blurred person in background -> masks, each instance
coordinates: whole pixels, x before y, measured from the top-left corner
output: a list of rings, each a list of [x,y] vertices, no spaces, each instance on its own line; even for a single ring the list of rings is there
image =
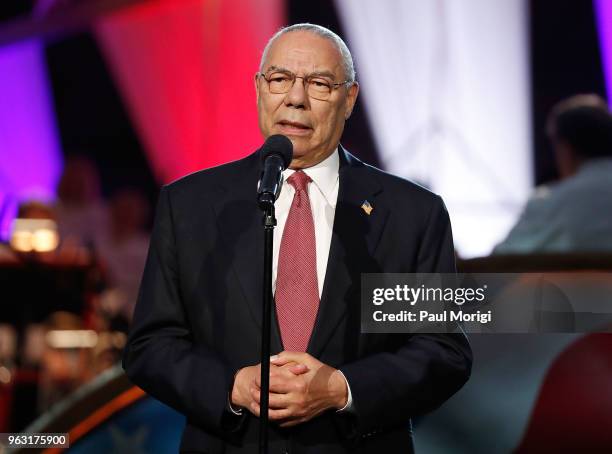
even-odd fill
[[[612,251],[612,117],[604,100],[595,95],[577,95],[559,103],[552,109],[547,122],[547,133],[552,143],[561,181],[537,188],[527,204],[517,223],[512,229],[505,240],[494,248],[493,254],[515,254],[541,252],[547,253]]]
[[[108,224],[108,210],[101,196],[101,189],[99,173],[94,163],[89,159],[83,156],[75,156],[67,159],[58,187],[58,201],[55,208],[60,236],[65,248],[72,244],[79,245],[91,245],[98,246]]]
[[[107,312],[113,316],[120,315],[130,320],[137,299],[140,282],[146,259],[149,240],[149,236],[146,227],[150,211],[150,207],[147,199],[143,192],[134,188],[126,188],[117,192],[112,198],[109,205],[109,228],[102,235],[98,252],[107,272],[109,288],[102,296],[102,304]]]

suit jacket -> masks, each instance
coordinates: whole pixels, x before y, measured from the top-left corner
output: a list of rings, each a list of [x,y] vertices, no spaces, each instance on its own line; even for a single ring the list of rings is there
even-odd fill
[[[259,363],[262,308],[263,240],[262,215],[256,203],[256,187],[261,171],[259,151],[244,159],[187,176],[161,189],[147,263],[122,365],[132,381],[153,396],[187,416],[181,451],[216,453],[257,453],[258,419],[247,413],[240,418],[228,411],[228,395],[238,368]],[[294,428],[284,429],[272,424],[270,431],[270,453],[412,452],[410,418],[438,407],[467,381],[471,368],[471,352],[464,334],[364,334],[360,332],[360,273],[389,272],[455,272],[451,226],[442,200],[424,188],[365,164],[340,147],[339,189],[330,252],[319,310],[307,352],[344,373],[352,390],[353,411],[338,413],[332,410]],[[271,349],[273,354],[283,350],[276,319],[272,321]],[[369,217],[360,207],[366,199],[374,208]]]

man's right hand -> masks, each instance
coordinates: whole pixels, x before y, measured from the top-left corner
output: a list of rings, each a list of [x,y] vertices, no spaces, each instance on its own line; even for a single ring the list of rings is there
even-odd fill
[[[251,366],[245,367],[239,370],[235,376],[234,383],[231,394],[231,403],[234,408],[245,408],[252,411],[254,401],[252,390],[259,390],[257,383],[261,373],[261,366],[258,364]],[[277,375],[299,375],[308,372],[308,366],[294,362],[290,362],[280,367],[270,363],[270,377]]]

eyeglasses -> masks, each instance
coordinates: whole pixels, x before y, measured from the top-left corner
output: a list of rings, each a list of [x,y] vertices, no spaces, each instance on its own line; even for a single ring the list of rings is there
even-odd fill
[[[283,94],[288,93],[293,86],[297,78],[303,79],[305,89],[309,97],[315,99],[324,101],[329,99],[333,90],[347,83],[353,83],[349,80],[337,83],[323,76],[314,74],[305,76],[300,76],[288,71],[280,71],[276,70],[266,74],[259,72],[258,75],[263,77],[268,84],[270,92],[276,94]]]

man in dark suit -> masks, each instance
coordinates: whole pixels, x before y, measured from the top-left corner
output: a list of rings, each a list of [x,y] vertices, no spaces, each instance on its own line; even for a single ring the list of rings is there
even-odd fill
[[[346,121],[352,112],[358,92],[351,55],[340,38],[325,28],[301,23],[277,32],[264,51],[260,70],[255,77],[260,127],[264,138],[276,133],[288,136],[294,145],[294,156],[275,207],[278,220],[274,242],[274,272],[275,306],[271,344],[273,353],[270,375],[270,453],[412,452],[410,418],[436,408],[461,387],[469,377],[472,355],[464,334],[366,334],[360,332],[360,281],[362,273],[394,272],[454,272],[454,253],[449,219],[441,198],[420,187],[360,162],[338,144]],[[124,359],[124,369],[135,384],[188,417],[180,450],[187,452],[226,453],[257,453],[263,242],[262,216],[255,197],[260,171],[260,156],[257,152],[241,160],[191,175],[162,188],[145,272]]]

